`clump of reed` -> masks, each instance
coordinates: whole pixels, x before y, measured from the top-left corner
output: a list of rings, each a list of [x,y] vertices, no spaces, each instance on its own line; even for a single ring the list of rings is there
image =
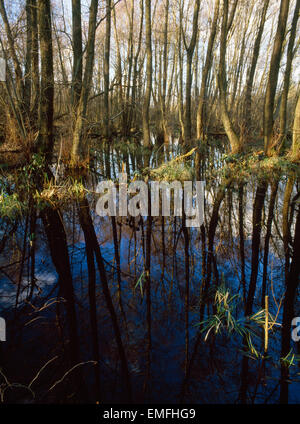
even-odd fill
[[[184,161],[189,157],[195,152],[196,148],[194,148],[186,154],[178,156],[170,161],[163,164],[157,168],[149,170],[149,175],[151,179],[161,181],[169,181],[167,182],[176,181],[189,181],[193,179],[194,172],[192,167]]]

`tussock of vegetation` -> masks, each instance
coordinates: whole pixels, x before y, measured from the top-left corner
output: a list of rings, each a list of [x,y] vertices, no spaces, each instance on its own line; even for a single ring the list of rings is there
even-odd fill
[[[38,202],[44,201],[48,202],[57,207],[80,198],[84,197],[85,194],[89,192],[80,181],[74,180],[70,178],[66,178],[61,184],[57,184],[51,181],[47,184],[41,192],[37,191],[34,196]]]
[[[186,154],[181,155],[172,160],[162,164],[161,166],[155,169],[150,170],[149,174],[151,179],[161,181],[168,181],[168,182],[177,180],[178,181],[188,181],[193,179],[194,171],[192,167],[187,163],[185,163],[185,159],[191,156],[195,151],[196,147]]]
[[[260,178],[279,177],[284,174],[294,173],[296,176],[300,176],[300,168],[299,164],[290,161],[287,156],[278,156],[268,157],[263,154],[263,152],[259,152],[255,153],[251,152],[250,154],[235,154],[237,155],[227,154],[223,155],[224,165],[218,169],[213,170],[212,174],[219,175],[219,174],[226,175],[230,174],[235,175],[238,180],[247,180],[253,176],[260,179]]]
[[[264,327],[266,319],[266,311],[262,309],[249,317],[236,318],[240,297],[239,295],[232,295],[224,283],[216,290],[214,300],[215,308],[215,312],[213,315],[209,315],[205,320],[197,325],[202,327],[201,332],[206,333],[204,340],[206,341],[211,333],[215,335],[224,333],[228,335],[236,334],[246,339],[249,350],[246,355],[256,358],[260,357],[260,354],[254,345],[253,340],[261,337],[259,330]],[[268,312],[268,330],[272,330],[274,326],[281,326],[272,315]]]
[[[14,193],[10,195],[4,192],[4,190],[1,190],[0,195],[0,216],[3,217],[7,217],[12,219],[16,217],[17,216],[15,215],[22,214],[23,210],[24,210],[25,206],[20,200],[18,197],[17,193]]]
[[[191,167],[187,164],[177,162],[173,160],[164,164],[157,168],[150,171],[150,177],[155,180],[164,181],[173,181],[175,180],[180,181],[184,181],[191,180],[193,175],[193,171]]]

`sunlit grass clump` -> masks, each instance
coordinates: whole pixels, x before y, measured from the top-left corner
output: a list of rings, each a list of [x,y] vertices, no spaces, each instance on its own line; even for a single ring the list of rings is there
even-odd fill
[[[196,147],[186,154],[178,156],[170,161],[163,163],[162,165],[155,169],[150,170],[150,178],[154,180],[171,182],[172,181],[189,181],[193,179],[194,174],[194,170],[189,164],[185,162],[185,159],[190,156],[196,151]]]
[[[84,186],[82,182],[68,178],[59,184],[51,181],[44,185],[43,191],[36,191],[35,195],[36,201],[46,201],[52,204],[59,205],[65,204],[72,201],[82,198],[88,191]]]
[[[0,216],[2,217],[6,217],[12,219],[16,217],[16,215],[21,215],[24,209],[24,205],[20,200],[17,194],[18,193],[9,194],[4,192],[4,190],[0,190]]]
[[[224,283],[215,291],[214,306],[214,314],[209,315],[205,320],[195,325],[202,327],[201,328],[200,332],[205,333],[204,341],[208,340],[209,336],[222,334],[229,335],[238,335],[242,337],[246,340],[249,351],[247,355],[258,359],[261,355],[255,347],[253,341],[255,339],[261,339],[263,334],[261,330],[264,329],[267,321],[267,332],[271,330],[274,326],[280,326],[281,324],[277,323],[275,318],[268,312],[267,314],[264,308],[249,317],[236,318],[237,314],[237,310],[240,305],[240,294],[232,295]],[[268,315],[268,320],[265,319]]]

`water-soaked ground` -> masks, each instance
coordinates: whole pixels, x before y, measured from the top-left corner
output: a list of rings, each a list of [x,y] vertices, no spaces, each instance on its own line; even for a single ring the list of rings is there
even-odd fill
[[[288,313],[298,317],[300,310],[297,289],[284,291],[286,287],[297,287],[299,278],[295,265],[299,260],[296,239],[299,191],[299,184],[293,175],[270,176],[265,180],[253,175],[242,182],[221,173],[223,151],[210,149],[204,159],[189,161],[196,177],[206,182],[204,227],[186,229],[181,217],[115,217],[99,217],[95,211],[97,196],[91,194],[101,179],[117,179],[119,170],[126,169],[129,178],[146,167],[154,168],[176,155],[176,145],[172,152],[163,149],[146,157],[131,146],[122,150],[106,148],[97,155],[83,183],[90,191],[83,200],[37,210],[32,204],[30,209],[14,218],[2,216],[0,238],[0,316],[6,319],[6,342],[0,342],[1,367],[0,386],[1,400],[5,402],[128,402],[163,402],[232,403],[236,402],[273,403],[288,399],[292,403],[300,401],[299,369],[297,359],[298,344],[291,339],[289,324]],[[266,332],[265,295],[269,303],[268,345],[265,353]],[[58,184],[64,173],[63,165],[53,168]]]

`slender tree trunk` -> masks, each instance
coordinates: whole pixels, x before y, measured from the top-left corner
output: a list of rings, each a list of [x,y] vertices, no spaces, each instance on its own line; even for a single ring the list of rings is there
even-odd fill
[[[53,133],[54,91],[53,53],[52,46],[51,9],[50,0],[38,0],[38,12],[39,34],[41,58],[41,80],[40,87],[41,93],[39,107],[39,130],[38,147],[39,151],[43,153],[48,161],[51,159],[54,142]]]
[[[118,122],[119,122],[119,128],[118,128],[121,133],[124,133],[124,129],[120,127],[124,119],[124,101],[123,97],[122,76],[122,64],[120,46],[120,42],[118,33],[117,29],[116,8],[113,8],[113,17],[114,33],[114,37],[116,41],[117,54],[116,75],[116,82],[118,86],[117,106],[117,110],[122,112],[120,112],[121,116]]]
[[[110,136],[109,121],[110,116],[109,105],[109,100],[110,66],[110,49],[111,27],[111,0],[106,0],[106,15],[105,40],[104,63],[104,135],[107,140]]]
[[[96,25],[98,5],[98,0],[91,0],[89,19],[89,23],[88,38],[86,50],[86,61],[84,74],[84,78],[79,101],[77,109],[75,127],[73,135],[73,142],[71,154],[71,161],[75,166],[79,161],[82,148],[82,142],[84,123],[86,116],[88,99],[91,87],[94,62],[95,44],[95,39]]]
[[[229,24],[228,23],[228,0],[223,0],[223,15],[221,31],[220,52],[220,58],[218,80],[219,89],[220,97],[220,108],[221,116],[225,131],[228,137],[231,148],[231,152],[235,154],[242,150],[242,146],[240,141],[234,129],[228,112],[227,105],[227,89],[226,66],[226,60],[227,40]],[[230,17],[230,22],[232,21]]]
[[[292,68],[292,63],[294,56],[294,46],[296,34],[297,25],[299,16],[300,4],[300,0],[297,0],[294,12],[291,30],[287,52],[287,60],[285,73],[284,78],[284,82],[281,99],[280,108],[280,134],[279,139],[276,146],[280,150],[284,143],[286,135],[287,113],[287,109],[288,95],[290,83],[290,79]]]
[[[198,28],[198,22],[200,6],[200,0],[195,0],[193,18],[193,24],[191,42],[187,46],[184,34],[182,34],[184,43],[186,49],[187,55],[186,80],[186,92],[185,103],[186,101],[185,110],[185,137],[184,141],[189,142],[192,137],[191,109],[191,101],[192,79],[192,62],[195,48],[197,40]]]
[[[38,108],[40,97],[40,89],[39,66],[39,53],[38,30],[38,15],[37,0],[31,0],[31,5],[32,9],[31,13],[32,31],[32,64],[31,68],[32,78],[32,89],[31,114],[31,118],[33,132],[37,129],[38,115]]]
[[[219,14],[220,0],[216,0],[215,3],[213,20],[209,39],[207,49],[205,63],[202,73],[202,77],[197,115],[197,138],[203,141],[205,136],[206,121],[207,93],[207,83],[210,70],[212,65],[213,55],[213,49],[216,35],[217,31],[217,26]]]
[[[7,16],[6,9],[5,10],[4,0],[0,0],[0,13],[2,17],[8,41],[10,52],[14,65],[16,80],[18,99],[22,108],[23,105],[24,93],[23,75],[20,62],[18,58],[15,46],[14,38],[11,29]]]
[[[272,141],[272,137],[274,118],[273,114],[274,112],[274,106],[278,77],[283,45],[285,37],[286,26],[289,8],[290,0],[281,0],[280,10],[279,14],[277,30],[273,47],[273,51],[271,59],[270,68],[264,106],[264,145],[265,153],[269,156],[271,155],[273,146]]]
[[[249,130],[250,130],[252,122],[251,116],[252,100],[252,94],[254,77],[258,59],[260,50],[261,43],[266,17],[267,12],[270,0],[265,0],[262,11],[261,16],[258,32],[255,41],[252,55],[251,64],[247,75],[245,95],[244,108],[244,138],[247,139]]]
[[[32,61],[32,6],[30,0],[26,0],[26,8],[25,6],[26,12],[26,48],[25,69],[25,73],[24,96],[24,102],[26,111],[28,112],[30,111],[31,93],[31,89],[32,81],[31,77]]]
[[[150,103],[152,87],[152,57],[151,34],[151,0],[145,0],[145,20],[146,30],[145,28],[146,36],[146,42],[147,64],[146,76],[147,80],[143,108],[143,130],[144,146],[151,146],[150,131]]]
[[[164,141],[167,145],[169,141],[169,135],[167,119],[166,112],[166,96],[167,84],[168,62],[168,31],[169,9],[169,0],[166,0],[165,7],[164,31],[163,55],[163,60],[162,83],[162,87],[160,91],[160,102],[161,114],[162,118],[161,119]]]
[[[72,0],[72,31],[73,53],[73,57],[72,80],[72,106],[75,111],[77,108],[81,93],[82,85],[83,65],[82,56],[83,58],[82,43],[82,34],[81,11],[81,0]]]
[[[300,94],[298,94],[298,100],[296,106],[294,120],[293,129],[293,133],[292,152],[292,156],[294,160],[300,160]]]

